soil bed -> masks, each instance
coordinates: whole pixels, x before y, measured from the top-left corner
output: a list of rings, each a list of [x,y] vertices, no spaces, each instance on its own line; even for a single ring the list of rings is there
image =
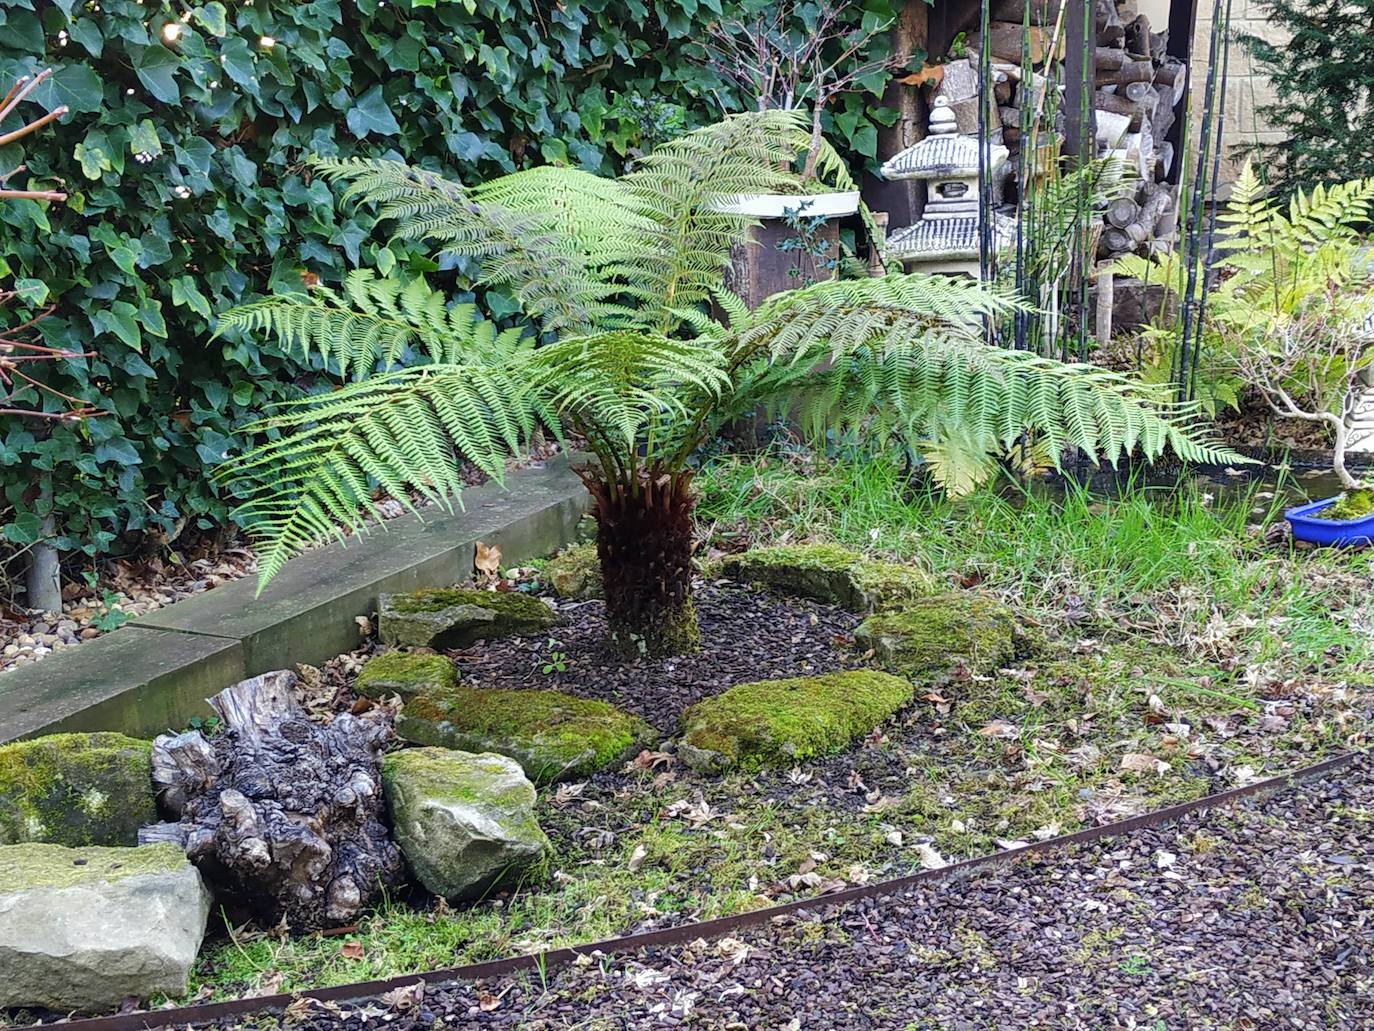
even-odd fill
[[[961,884],[922,884],[893,896],[801,912],[728,938],[604,959],[550,973],[545,983],[535,972],[476,984],[438,986],[345,1008],[298,1006],[291,1027],[358,1029],[384,1018],[390,1027],[572,1029],[653,1027],[843,1029],[1123,1028],[1364,1027],[1374,1021],[1374,762],[1367,756],[1329,778],[1271,798],[1189,815],[1177,824],[1020,861]]]
[[[723,585],[702,587],[696,596],[703,646],[696,654],[662,659],[642,659],[626,664],[607,649],[604,607],[600,601],[563,603],[558,606],[563,622],[546,636],[506,639],[451,653],[464,683],[472,687],[556,689],[573,695],[606,701],[644,718],[664,734],[676,733],[681,712],[691,704],[742,682],[830,672],[858,665],[850,650],[853,631],[862,618],[832,607]]]

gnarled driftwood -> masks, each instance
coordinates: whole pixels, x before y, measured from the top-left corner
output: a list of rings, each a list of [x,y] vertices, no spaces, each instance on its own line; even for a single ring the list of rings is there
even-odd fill
[[[208,742],[198,731],[157,737],[153,750],[154,778],[162,803],[180,822],[154,825],[140,831],[140,841],[179,841],[209,881],[271,922],[284,919],[294,931],[351,923],[371,897],[401,881],[402,859],[384,823],[378,761],[390,730],[344,713],[326,725],[310,721],[293,698],[293,673],[276,671],[232,685],[209,701],[226,725],[223,732]]]

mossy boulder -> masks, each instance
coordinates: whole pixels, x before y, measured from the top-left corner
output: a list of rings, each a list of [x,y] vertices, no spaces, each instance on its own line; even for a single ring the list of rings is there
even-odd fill
[[[151,775],[151,743],[115,732],[57,734],[0,746],[0,845],[39,842],[75,847],[93,845],[136,845],[139,826],[159,821]]]
[[[589,600],[603,597],[604,587],[598,553],[595,543],[583,543],[564,549],[548,562],[546,572],[550,585],[560,597],[572,600]]]
[[[871,559],[861,554],[833,544],[805,544],[759,548],[720,559],[713,572],[742,582],[757,583],[777,592],[807,597],[860,613],[885,610],[935,593],[941,589],[933,576],[918,567]]]
[[[901,675],[917,681],[943,677],[962,664],[975,673],[987,673],[1011,662],[1031,638],[1023,632],[1016,614],[1004,604],[980,594],[952,593],[917,600],[901,609],[872,615],[855,630],[855,643],[860,649],[872,651],[877,662]]]
[[[579,698],[552,690],[479,689],[461,686],[425,692],[407,701],[395,722],[397,736],[412,743],[471,752],[493,752],[515,759],[534,783],[541,785],[562,779],[583,777],[630,758],[655,741],[658,735],[647,723],[604,702]]]
[[[690,707],[683,715],[683,734],[677,750],[685,762],[698,769],[722,771],[734,768],[754,770],[767,766],[787,766],[838,751],[867,733],[911,700],[914,689],[909,681],[886,673],[869,670],[855,670],[813,676],[740,684]]]
[[[60,1011],[111,1009],[130,997],[145,1000],[156,994],[181,995],[202,942],[211,901],[200,875],[179,846],[162,844],[130,848],[91,847],[75,849],[51,844],[29,843],[0,846],[0,1007],[41,1006]]]
[[[550,843],[533,815],[537,792],[515,760],[494,753],[477,754],[440,748],[413,748],[389,754],[382,765],[382,781],[396,840],[417,880],[431,893],[453,901],[477,898],[496,887],[516,887],[544,877]]]
[[[427,690],[450,688],[457,684],[457,673],[453,663],[446,656],[401,652],[387,652],[370,659],[357,674],[353,687],[356,694],[376,699],[396,695],[406,699]]]
[[[396,647],[462,648],[481,640],[540,633],[557,624],[557,616],[549,606],[537,598],[518,592],[498,592],[459,588],[423,589],[401,594],[382,594],[379,608],[379,635],[383,643]]]

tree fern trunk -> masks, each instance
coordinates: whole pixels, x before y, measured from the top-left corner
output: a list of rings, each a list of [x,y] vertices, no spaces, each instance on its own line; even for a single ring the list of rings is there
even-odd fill
[[[598,523],[597,547],[604,580],[608,629],[612,647],[625,658],[669,656],[694,651],[700,644],[700,635],[691,593],[692,513],[691,473],[662,473],[654,471],[639,475],[633,482],[607,480],[599,471],[585,470],[581,474],[595,500],[593,513]]]

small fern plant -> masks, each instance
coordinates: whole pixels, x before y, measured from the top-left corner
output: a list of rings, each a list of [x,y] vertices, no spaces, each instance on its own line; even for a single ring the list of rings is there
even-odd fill
[[[579,472],[593,496],[611,642],[625,654],[670,654],[693,649],[699,640],[691,593],[693,454],[722,426],[765,405],[796,414],[809,429],[893,430],[935,446],[980,454],[1004,448],[1029,428],[1059,452],[1077,446],[1112,461],[1137,448],[1151,457],[1170,447],[1186,458],[1212,459],[1220,453],[1186,428],[1189,415],[1128,378],[985,345],[982,327],[1012,309],[1014,302],[969,280],[912,275],[829,281],[776,295],[752,312],[723,286],[731,248],[746,242],[753,221],[727,212],[733,195],[798,189],[792,163],[811,143],[806,112],[764,111],[730,117],[661,146],[628,175],[612,180],[565,168],[535,168],[472,187],[389,161],[315,161],[316,170],[354,197],[376,204],[400,236],[476,262],[478,281],[507,290],[522,305],[532,332],[497,332],[467,304],[450,304],[425,282],[353,272],[338,291],[320,287],[238,308],[221,316],[221,331],[265,331],[295,353],[326,358],[355,381],[333,393],[277,408],[257,428],[268,439],[221,470],[241,498],[240,516],[260,541],[260,578],[265,583],[291,553],[319,540],[364,529],[379,491],[404,502],[414,494],[444,504],[461,492],[460,459],[468,459],[499,482],[506,461],[538,426],[574,438],[592,458]],[[847,173],[831,153],[819,166],[837,185],[848,185]]]
[[[1229,232],[1219,243],[1218,280],[1205,296],[1204,353],[1221,385],[1233,376],[1256,388],[1277,417],[1325,424],[1332,435],[1334,471],[1347,488],[1358,484],[1345,465],[1349,409],[1358,396],[1358,376],[1371,361],[1371,317],[1374,313],[1372,258],[1361,235],[1369,224],[1374,200],[1374,178],[1294,193],[1285,205],[1268,198],[1251,164],[1247,162],[1234,184],[1226,211],[1218,217]],[[1181,296],[1186,265],[1171,255],[1149,260],[1136,257],[1119,259],[1114,267],[1119,273],[1166,283]]]

